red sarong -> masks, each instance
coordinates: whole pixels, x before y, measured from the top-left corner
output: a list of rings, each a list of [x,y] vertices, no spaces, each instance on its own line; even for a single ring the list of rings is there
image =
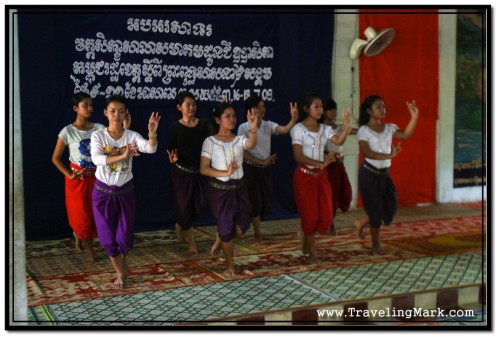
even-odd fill
[[[95,169],[84,169],[75,164],[70,163],[70,167],[84,172],[83,180],[77,179],[70,179],[65,176],[65,200],[69,223],[73,231],[81,240],[85,240],[97,237],[96,227],[92,207],[92,198],[91,200],[92,191],[95,181],[95,176],[91,174],[95,173]]]
[[[331,185],[328,180],[328,176],[326,170],[314,169],[310,169],[299,163],[299,167],[295,170],[294,177],[294,192],[298,213],[301,219],[301,227],[305,236],[313,236],[316,231],[323,234],[329,232],[333,218]]]

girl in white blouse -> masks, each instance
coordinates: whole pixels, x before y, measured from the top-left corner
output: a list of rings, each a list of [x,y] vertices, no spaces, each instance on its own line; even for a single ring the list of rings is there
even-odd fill
[[[396,212],[397,206],[397,199],[395,187],[389,172],[391,161],[401,150],[400,144],[392,146],[392,137],[404,140],[408,139],[413,135],[419,115],[419,110],[414,101],[406,104],[412,117],[404,131],[394,124],[382,122],[386,115],[384,99],[377,95],[373,95],[366,98],[361,106],[360,119],[360,127],[357,134],[361,154],[366,158],[358,171],[358,186],[364,209],[368,215],[354,222],[360,239],[364,238],[363,229],[369,224],[372,238],[373,252],[382,253],[379,231],[382,223],[390,225]]]
[[[300,234],[302,245],[302,250],[311,264],[317,262],[315,250],[315,232],[325,234],[329,232],[333,217],[331,188],[325,168],[336,159],[333,153],[324,154],[325,145],[329,139],[338,146],[343,144],[351,129],[350,113],[346,111],[343,116],[344,128],[340,134],[336,135],[331,127],[318,122],[323,113],[323,104],[320,96],[311,93],[303,96],[299,104],[299,123],[294,126],[291,131],[293,154],[298,164],[294,174],[294,194],[298,212],[301,219],[301,230]]]
[[[247,114],[250,131],[249,137],[233,135],[232,131],[236,126],[236,114],[232,105],[226,102],[216,104],[214,111],[213,118],[218,127],[218,133],[204,140],[202,148],[200,164],[200,173],[209,177],[206,195],[213,215],[217,221],[217,237],[212,249],[212,254],[217,254],[221,246],[226,260],[227,268],[223,273],[227,276],[232,276],[236,274],[234,259],[234,248],[233,239],[247,231],[250,225],[251,215],[251,207],[249,202],[247,188],[242,167],[244,150],[252,149],[257,143],[257,123],[256,114],[250,109]]]

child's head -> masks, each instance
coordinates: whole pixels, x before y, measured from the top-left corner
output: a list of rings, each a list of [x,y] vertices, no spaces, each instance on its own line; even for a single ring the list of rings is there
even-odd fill
[[[256,115],[257,119],[261,121],[264,118],[265,114],[265,107],[264,100],[259,96],[251,96],[246,99],[244,104],[245,106],[245,110],[247,111],[252,109],[253,108]]]
[[[72,95],[72,108],[77,114],[81,114],[87,116],[85,117],[90,117],[93,111],[93,107],[92,100],[90,95],[84,92],[78,92]]]
[[[323,111],[323,105],[322,98],[318,95],[313,93],[309,93],[302,96],[299,100],[299,116],[298,121],[302,121],[309,116],[317,120],[321,119]]]
[[[335,122],[337,118],[337,103],[332,99],[326,99],[325,101],[324,99],[324,104],[323,108],[325,116],[328,119]]]
[[[106,105],[104,110],[104,114],[108,119],[110,124],[114,123],[118,123],[122,125],[128,113],[128,107],[123,96],[117,95],[113,95],[108,97],[106,101]]]
[[[236,114],[234,108],[230,103],[226,102],[221,102],[216,104],[213,110],[213,120],[217,127],[217,128],[213,130],[219,131],[221,127],[227,130],[231,130],[235,128],[236,124]]]
[[[379,106],[382,105],[383,107],[384,113],[385,111],[384,101],[383,98],[377,95],[372,95],[365,98],[365,99],[361,105],[360,110],[360,115],[359,124],[360,126],[365,125],[368,123],[372,114],[375,110],[375,106]]]
[[[194,96],[191,92],[187,91],[184,91],[179,93],[176,97],[175,101],[176,101],[177,108],[181,113],[182,114],[193,114],[193,116],[196,112],[197,106],[196,100]]]
[[[110,104],[113,103],[121,103],[127,111],[128,107],[127,105],[124,97],[120,95],[113,95],[109,97],[108,97],[106,101],[106,110]]]

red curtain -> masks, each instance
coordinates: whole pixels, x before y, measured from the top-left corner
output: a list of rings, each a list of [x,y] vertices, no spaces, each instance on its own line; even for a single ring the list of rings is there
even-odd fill
[[[392,27],[395,31],[394,41],[377,56],[367,57],[362,52],[359,62],[360,86],[360,101],[370,95],[377,94],[384,98],[387,111],[385,121],[394,123],[403,130],[411,118],[405,102],[415,99],[420,111],[416,130],[412,138],[401,142],[402,151],[392,162],[391,172],[398,194],[398,205],[408,206],[435,201],[436,179],[436,124],[438,108],[439,79],[438,20],[437,10],[416,11],[386,10],[362,9],[359,13],[359,37],[365,39],[364,31],[369,25],[378,32],[385,28]],[[400,142],[397,138],[394,143]]]

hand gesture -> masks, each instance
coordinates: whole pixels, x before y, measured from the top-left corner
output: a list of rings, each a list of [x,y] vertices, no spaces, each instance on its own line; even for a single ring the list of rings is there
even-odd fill
[[[343,114],[343,123],[346,128],[349,128],[351,125],[351,112],[349,110],[345,110]]]
[[[161,116],[159,116],[158,112],[153,112],[149,120],[148,126],[148,130],[149,134],[156,134]]]
[[[401,152],[401,143],[396,144],[398,145],[393,145],[393,147],[391,149],[391,154],[390,152],[391,158],[393,158]]]
[[[335,154],[332,152],[328,152],[327,154],[326,152],[324,159],[322,167],[323,168],[327,167],[330,164],[336,161]]]
[[[413,119],[414,118],[418,118],[419,114],[419,109],[415,102],[415,100],[411,101],[413,102],[406,102],[408,108]]]
[[[134,156],[138,156],[141,154],[138,152],[138,148],[137,145],[134,145],[128,144],[123,154],[124,155],[124,159],[127,159]]]
[[[254,110],[254,108],[252,108],[247,111],[247,115],[248,125],[251,132],[253,131],[256,132],[258,128],[257,126],[258,122],[257,116]]]
[[[298,109],[296,101],[295,103],[290,102],[290,106],[291,120],[294,120],[292,121],[296,122],[298,118]]]
[[[273,154],[267,158],[264,162],[264,166],[267,167],[268,167],[275,164],[277,158],[277,154]]]
[[[81,180],[83,180],[83,170],[78,170],[74,168],[71,168],[72,172],[71,180],[72,179],[73,179],[77,178]]]
[[[178,150],[177,149],[170,151],[168,150],[166,151],[168,155],[170,163],[176,163],[178,160]]]
[[[227,176],[231,176],[231,174],[235,172],[239,167],[236,160],[233,160],[229,165],[227,172]]]
[[[128,108],[127,110],[127,115],[126,115],[124,120],[123,123],[123,128],[125,129],[129,129],[131,125],[131,113],[130,115]]]

